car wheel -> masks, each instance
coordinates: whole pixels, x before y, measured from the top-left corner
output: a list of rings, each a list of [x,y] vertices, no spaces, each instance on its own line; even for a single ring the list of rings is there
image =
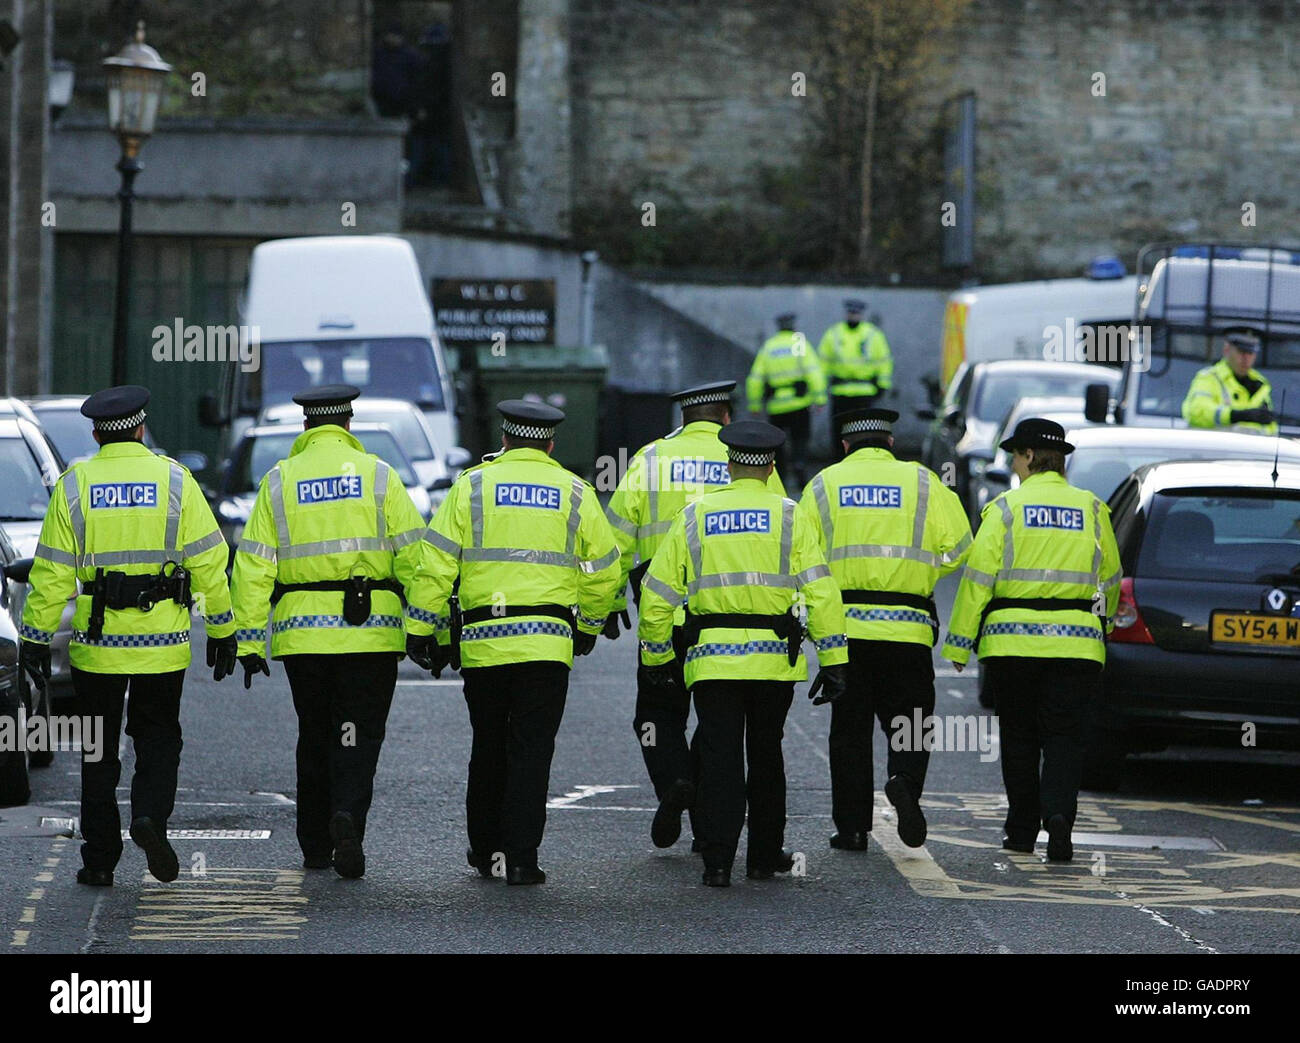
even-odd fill
[[[977,665],[978,675],[978,702],[981,707],[996,711],[996,701],[989,675],[984,672],[981,665]]]
[[[1123,785],[1127,748],[1120,733],[1108,731],[1093,730],[1089,736],[1085,751],[1081,781],[1081,788],[1101,792],[1112,792],[1120,790]]]

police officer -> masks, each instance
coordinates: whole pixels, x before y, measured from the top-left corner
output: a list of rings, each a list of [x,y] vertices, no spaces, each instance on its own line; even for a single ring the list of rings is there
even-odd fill
[[[674,616],[679,605],[687,608],[679,639],[685,662],[685,681],[695,701],[698,724],[695,739],[698,767],[695,826],[705,864],[704,884],[727,887],[749,799],[748,877],[764,880],[793,868],[793,858],[783,847],[785,820],[785,778],[781,742],[795,682],[807,677],[801,651],[803,629],[794,602],[806,604],[808,624],[821,663],[825,692],[818,703],[839,697],[846,685],[847,648],[840,595],[819,547],[815,530],[797,510],[795,502],[765,488],[784,432],[760,421],[744,420],[724,427],[719,436],[729,450],[731,483],[682,508],[644,578],[638,634],[648,683],[673,684]]]
[[[1082,766],[1085,716],[1100,693],[1100,677],[1105,658],[1104,632],[1118,605],[1121,567],[1107,506],[1089,491],[1069,486],[1064,477],[1065,458],[1073,449],[1059,424],[1040,418],[1022,420],[1001,447],[1009,452],[1021,486],[1000,495],[986,507],[964,570],[942,654],[960,670],[974,649],[980,656],[997,693],[1001,730],[1002,771],[1009,803],[1003,847],[1009,850],[1031,853],[1041,824],[1048,834],[1047,858],[1068,862]]]
[[[1278,427],[1273,414],[1269,381],[1253,367],[1260,345],[1259,332],[1247,327],[1235,327],[1224,331],[1223,356],[1216,364],[1197,371],[1182,405],[1182,415],[1193,428],[1223,428],[1245,432],[1272,435],[1277,433]]]
[[[862,299],[852,298],[844,301],[845,319],[826,329],[817,349],[830,384],[832,459],[839,459],[842,452],[840,441],[840,419],[843,413],[871,406],[877,397],[892,387],[893,364],[891,350],[883,332],[873,323],[863,321],[866,304]]]
[[[394,469],[368,452],[349,430],[357,387],[326,384],[293,397],[304,411],[304,432],[296,438],[288,456],[266,472],[234,558],[233,585],[239,656],[247,689],[255,673],[271,673],[263,656],[270,610],[271,658],[284,662],[299,723],[297,750],[297,835],[307,869],[333,868],[342,878],[361,878],[365,872],[364,837],[374,778],[403,649],[422,668],[430,665],[437,621],[431,611],[432,585],[422,571],[424,522]]]
[[[121,770],[118,749],[126,691],[126,732],[133,738],[136,766],[131,788],[131,838],[144,850],[151,875],[164,883],[177,878],[180,865],[165,832],[173,809],[182,739],[179,715],[184,675],[190,660],[190,605],[197,604],[205,615],[208,663],[218,681],[233,671],[235,659],[234,623],[225,571],[228,549],[195,479],[179,462],[155,454],[142,443],[149,391],[136,385],[106,389],[88,397],[80,410],[91,422],[99,451],[65,471],[54,487],[36,551],[21,629],[23,665],[38,686],[46,685],[50,676],[50,643],[66,602],[79,588],[69,652],[73,686],[88,715],[103,718],[103,748],[97,761],[82,755],[81,815],[83,867],[76,873],[79,884],[110,887],[122,847],[116,789]]]
[[[926,823],[919,805],[930,755],[918,736],[898,735],[933,713],[935,701],[932,649],[939,627],[933,592],[937,579],[959,567],[971,546],[971,531],[959,497],[921,464],[897,460],[892,453],[892,425],[900,414],[889,409],[870,408],[842,414],[840,430],[846,458],[815,476],[803,494],[799,509],[817,533],[844,602],[849,649],[849,691],[832,705],[829,745],[832,791],[832,815],[837,831],[829,840],[832,848],[866,850],[873,817],[872,717],[877,717],[889,743],[886,795],[897,811],[897,832],[906,845],[919,848],[926,838]]]
[[[573,657],[590,653],[611,609],[620,573],[618,548],[592,487],[550,457],[562,411],[547,405],[513,399],[497,405],[503,417],[503,451],[462,473],[425,534],[433,549],[428,565],[435,584],[435,609],[442,611],[459,576],[458,602],[451,628],[451,663],[462,672],[473,735],[466,799],[470,865],[486,877],[504,874],[509,884],[539,884],[546,878],[538,863],[554,742],[564,709]]]
[[[820,363],[803,333],[795,331],[795,315],[787,313],[776,317],[777,332],[765,342],[756,356],[746,382],[749,411],[756,414],[765,410],[771,423],[786,432],[787,438],[781,449],[781,471],[793,474],[800,487],[806,479],[805,466],[811,427],[811,410],[823,408],[827,402],[825,376]]]
[[[682,410],[682,427],[646,446],[633,457],[606,510],[620,554],[620,581],[614,607],[606,623],[605,636],[617,638],[619,615],[627,622],[625,591],[630,577],[633,597],[639,606],[642,579],[678,511],[688,502],[730,483],[726,449],[717,434],[731,419],[731,397],[737,382],[721,381],[686,389],[672,396]],[[680,837],[682,812],[693,804],[694,772],[685,732],[690,710],[690,697],[681,675],[681,663],[675,660],[675,685],[654,687],[644,683],[645,668],[638,665],[636,706],[633,727],[660,805],[651,825],[651,838],[657,847],[669,847]],[[775,469],[766,483],[769,491],[782,497],[785,490]]]

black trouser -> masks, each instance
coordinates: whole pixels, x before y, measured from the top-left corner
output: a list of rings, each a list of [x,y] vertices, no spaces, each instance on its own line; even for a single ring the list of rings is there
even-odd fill
[[[846,413],[872,407],[879,395],[862,395],[858,396],[833,394],[833,388],[830,396],[831,418],[831,461],[843,460],[844,454],[840,429],[840,418]]]
[[[849,640],[850,680],[848,691],[831,704],[829,751],[832,786],[832,818],[839,832],[868,832],[873,826],[873,732],[876,719],[888,740],[887,777],[904,776],[918,800],[922,794],[929,758],[914,727],[914,713],[919,710],[922,719],[934,712],[935,699],[933,662],[930,647],[916,643]],[[912,739],[896,750],[892,737],[900,730]],[[895,727],[893,720],[901,716],[907,721]]]
[[[789,682],[716,680],[698,682],[692,690],[698,721],[695,737],[698,777],[694,825],[706,868],[731,868],[746,817],[746,803],[749,807],[747,865],[760,866],[774,862],[783,848],[786,814],[786,785],[782,747],[784,722],[792,702],[794,685]]]
[[[504,853],[507,865],[535,867],[544,830],[550,767],[565,704],[570,670],[565,664],[551,660],[462,669],[465,696],[473,732],[466,801],[469,844],[474,853],[490,857],[498,852]]]
[[[109,674],[71,668],[74,690],[83,703],[85,714],[103,718],[101,759],[89,762],[82,747],[81,820],[83,864],[89,869],[113,871],[122,854],[121,821],[115,792],[122,771],[118,751],[126,692],[129,684],[130,698],[126,702],[126,733],[132,738],[136,761],[131,787],[131,818],[151,817],[163,830],[173,810],[182,740],[179,713],[185,670],[154,674]]]
[[[643,684],[644,667],[639,666],[637,672],[637,694],[633,726],[641,752],[657,798],[662,800],[674,783],[679,780],[693,781],[696,775],[693,752],[685,736],[691,705],[690,693],[685,686],[680,662],[675,659],[673,665],[678,687],[670,689]]]
[[[1004,829],[1009,840],[1031,844],[1051,816],[1062,813],[1073,826],[1082,767],[1085,726],[1089,706],[1100,696],[1101,664],[1090,660],[1062,658],[988,657],[982,663],[997,694],[1003,778],[1010,807]]]
[[[373,784],[397,677],[398,656],[392,652],[364,653],[312,654],[286,655],[282,660],[291,688],[299,723],[297,750],[297,837],[305,857],[330,857],[334,847],[328,830],[331,817],[338,812],[350,813],[362,839],[373,794]]]
[[[769,415],[770,423],[787,433],[787,439],[779,451],[778,472],[784,480],[792,479],[800,489],[806,483],[807,462],[811,425],[809,408],[804,408],[780,414]]]

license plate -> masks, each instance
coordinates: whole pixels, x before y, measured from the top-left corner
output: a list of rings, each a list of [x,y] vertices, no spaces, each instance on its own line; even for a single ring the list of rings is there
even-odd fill
[[[1261,646],[1300,648],[1300,619],[1251,613],[1229,612],[1214,612],[1211,617],[1210,638],[1211,642]]]

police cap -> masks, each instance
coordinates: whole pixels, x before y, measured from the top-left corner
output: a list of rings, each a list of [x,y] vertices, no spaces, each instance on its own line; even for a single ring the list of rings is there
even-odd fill
[[[797,317],[796,313],[782,313],[775,316],[775,322],[779,329],[791,329],[795,324]]]
[[[892,433],[892,424],[899,419],[899,412],[889,409],[872,407],[855,410],[841,415],[839,419],[839,432],[842,438],[846,439],[859,434],[874,432]]]
[[[1251,353],[1257,353],[1260,346],[1260,332],[1251,327],[1242,326],[1228,328],[1224,332],[1224,337],[1226,341],[1239,351]]]
[[[1068,455],[1074,451],[1074,445],[1066,441],[1064,428],[1056,422],[1041,418],[1025,418],[1018,423],[1012,435],[1000,444],[1000,448],[1009,452],[1019,449],[1049,449],[1056,450]]]
[[[293,396],[293,401],[303,407],[304,416],[309,418],[322,417],[350,417],[353,411],[351,403],[362,393],[357,387],[345,384],[332,384],[312,388]]]
[[[670,396],[683,409],[701,405],[722,402],[729,403],[737,382],[733,380],[715,382],[697,386],[680,391]]]
[[[503,418],[502,429],[505,434],[521,438],[541,440],[549,440],[553,438],[557,427],[565,418],[565,414],[559,409],[544,403],[524,400],[507,400],[498,403],[497,408]]]
[[[98,431],[117,431],[132,430],[144,422],[146,415],[145,408],[150,398],[150,391],[143,386],[125,385],[102,390],[88,397],[81,406],[80,412],[93,422],[93,428]]]
[[[850,298],[843,301],[846,312],[855,313],[863,313],[866,309],[866,302],[859,298]]]
[[[786,442],[786,435],[781,429],[762,421],[745,419],[724,426],[719,433],[719,438],[728,448],[729,460],[740,465],[763,466],[774,462],[776,451]]]

